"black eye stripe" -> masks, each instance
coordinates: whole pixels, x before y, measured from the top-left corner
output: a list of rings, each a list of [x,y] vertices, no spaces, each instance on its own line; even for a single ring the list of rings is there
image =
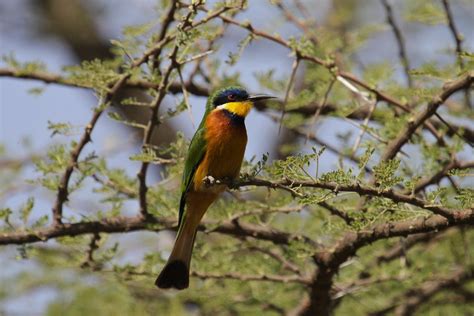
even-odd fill
[[[229,102],[233,102],[244,101],[248,99],[248,94],[245,90],[237,88],[228,88],[228,89],[220,91],[214,98],[212,102],[214,106],[215,107]]]

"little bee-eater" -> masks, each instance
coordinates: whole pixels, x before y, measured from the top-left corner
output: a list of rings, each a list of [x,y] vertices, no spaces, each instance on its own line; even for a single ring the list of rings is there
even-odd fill
[[[189,286],[189,272],[193,246],[198,226],[204,214],[210,206],[225,189],[223,185],[206,185],[204,178],[211,177],[218,179],[235,179],[239,174],[247,142],[247,135],[245,125],[245,118],[253,106],[253,102],[273,98],[267,95],[249,95],[244,89],[237,87],[230,87],[218,91],[209,98],[203,118],[190,144],[185,164],[181,188],[181,198],[179,208],[178,232],[173,249],[167,263],[158,277],[155,283],[159,288],[170,288],[183,289]]]

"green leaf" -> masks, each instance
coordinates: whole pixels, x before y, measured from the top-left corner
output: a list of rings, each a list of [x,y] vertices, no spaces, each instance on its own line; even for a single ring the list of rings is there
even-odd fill
[[[408,2],[408,5],[405,11],[405,19],[410,22],[419,22],[425,24],[432,25],[441,24],[446,24],[447,22],[446,16],[439,2],[419,0],[412,0]]]
[[[374,174],[375,179],[377,184],[382,188],[387,188],[392,187],[401,181],[403,179],[399,176],[394,175],[398,169],[401,161],[397,159],[393,159],[388,161],[383,161],[373,168]]]
[[[51,132],[50,138],[58,134],[60,135],[64,135],[69,136],[73,134],[72,131],[73,128],[71,124],[69,123],[53,123],[52,121],[48,120],[48,128]]]
[[[9,217],[13,212],[10,208],[4,208],[0,209],[0,218],[5,221],[8,221]]]
[[[456,75],[453,71],[453,67],[451,65],[443,67],[436,61],[432,61],[425,63],[420,67],[409,71],[410,75],[414,76],[434,78],[434,79],[447,80],[451,78]]]
[[[468,209],[470,209],[474,208],[474,189],[470,188],[461,188],[458,193],[454,198],[461,203],[461,207]]]
[[[64,67],[64,69],[69,75],[69,79],[73,82],[77,84],[90,87],[96,89],[100,93],[104,93],[109,87],[113,83],[119,79],[120,74],[116,71],[119,65],[120,60],[105,60],[96,59],[89,61],[83,61],[80,66],[72,66]]]
[[[24,224],[26,224],[33,208],[35,199],[33,197],[29,197],[26,203],[21,207],[20,212],[20,217]]]
[[[393,65],[389,62],[384,62],[382,63],[372,64],[367,66],[364,75],[364,79],[373,87],[379,87],[392,78],[394,70]]]

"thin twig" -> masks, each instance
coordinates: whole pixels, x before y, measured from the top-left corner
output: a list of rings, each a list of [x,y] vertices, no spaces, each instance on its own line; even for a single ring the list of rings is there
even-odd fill
[[[459,64],[462,70],[464,67],[464,63],[461,55],[463,51],[462,44],[463,40],[463,36],[461,34],[458,30],[454,21],[455,21],[453,17],[452,12],[449,1],[447,0],[442,0],[442,2],[447,20],[448,22],[448,26],[451,32],[451,33],[456,45],[456,49],[457,59]]]
[[[281,109],[281,116],[279,122],[279,133],[281,132],[281,128],[282,126],[285,113],[285,109],[290,95],[291,91],[296,75],[297,70],[300,60],[299,56],[297,54],[296,57],[294,61],[293,62],[290,76],[287,85],[283,103],[282,102]]]
[[[321,106],[317,107],[317,108],[313,116],[309,125],[307,135],[305,140],[305,144],[306,144],[309,138],[309,136],[311,132],[311,128],[315,123],[319,117],[320,114],[322,110],[323,110],[327,103],[328,98],[333,86],[336,81],[336,78],[333,78],[330,82],[322,100]]]
[[[238,273],[232,273],[232,272],[220,274],[214,273],[205,273],[193,271],[189,274],[192,276],[203,279],[233,279],[243,281],[264,281],[284,283],[297,283],[305,285],[309,285],[309,280],[297,275],[271,275],[267,274],[255,275],[246,275]]]
[[[412,136],[420,125],[421,125],[432,116],[441,105],[454,93],[460,90],[469,88],[474,81],[474,72],[471,72],[449,83],[444,86],[442,92],[435,96],[425,109],[408,122],[406,126],[401,130],[397,137],[388,144],[383,154],[381,159],[385,161],[394,158],[401,148]]]
[[[50,84],[56,84],[69,87],[90,89],[94,89],[94,86],[89,84],[76,81],[56,74],[40,71],[25,72],[20,70],[8,68],[0,68],[0,77],[8,77],[25,79],[38,80]],[[134,88],[147,90],[150,89],[158,89],[160,83],[156,83],[142,79],[133,79],[127,78],[124,88]],[[209,94],[207,87],[197,85],[189,81],[186,85],[187,91],[198,96],[208,96]],[[169,91],[174,94],[183,92],[182,91],[181,83],[175,82],[169,86]],[[111,88],[114,87],[112,83]]]
[[[364,124],[360,124],[356,122],[346,118],[344,118],[345,121],[356,127],[362,131],[360,132],[366,132],[375,139],[384,144],[385,144],[389,143],[374,132],[370,130],[368,126]],[[352,152],[352,156],[354,153],[355,152]]]
[[[99,233],[93,233],[91,237],[85,261],[81,264],[81,267],[93,267],[94,263],[95,263],[94,260],[93,255],[94,251],[98,249],[99,248],[99,244],[98,244],[101,238]]]
[[[62,225],[63,207],[64,203],[69,199],[69,190],[68,185],[74,169],[77,166],[79,157],[85,145],[91,141],[91,135],[100,117],[111,101],[113,97],[118,91],[123,86],[130,74],[124,74],[105,95],[100,101],[98,106],[94,111],[92,118],[86,126],[83,135],[75,147],[71,150],[69,162],[61,178],[58,188],[57,197],[52,210],[53,216],[53,226]]]
[[[185,86],[184,81],[181,70],[181,69],[178,65],[177,69],[178,75],[181,83],[184,101],[188,110],[189,115],[190,119],[193,129],[195,128],[195,125],[193,117],[192,110],[189,100],[188,93]]]
[[[412,79],[410,75],[410,68],[409,61],[407,55],[405,46],[405,42],[401,31],[396,22],[393,14],[393,10],[388,0],[381,0],[386,12],[387,21],[391,27],[397,42],[399,50],[399,57],[403,67],[409,88],[413,86]]]
[[[441,291],[454,288],[460,286],[469,280],[471,280],[474,276],[472,269],[466,268],[457,268],[454,272],[447,276],[443,277],[437,277],[436,280],[428,280],[424,282],[418,287],[407,291],[400,296],[395,298],[389,306],[376,312],[369,314],[372,316],[383,316],[390,312],[394,311],[396,316],[406,316],[413,315],[417,309],[427,302],[435,295]]]
[[[271,257],[280,263],[284,269],[288,270],[299,275],[303,275],[299,267],[294,263],[285,258],[282,254],[273,249],[262,248],[257,246],[252,246],[248,248],[250,250],[257,251],[267,255]]]
[[[362,127],[358,136],[351,150],[353,156],[354,155],[355,155],[363,137],[365,133],[368,128],[369,122],[374,111],[376,107],[377,103],[377,102],[374,101],[371,105],[368,113],[362,124]]]
[[[363,196],[377,196],[387,198],[397,203],[405,203],[425,209],[442,216],[450,220],[453,220],[457,213],[464,211],[462,210],[453,210],[438,205],[434,205],[422,199],[413,196],[407,195],[397,192],[392,189],[380,190],[380,188],[376,188],[358,183],[350,184],[340,184],[332,182],[299,181],[287,179],[278,181],[273,181],[257,178],[252,179],[245,179],[240,182],[231,184],[235,187],[248,186],[253,185],[285,190],[293,188],[299,188],[303,187],[325,189],[335,192],[355,192]],[[225,181],[221,181],[218,183],[228,183]]]

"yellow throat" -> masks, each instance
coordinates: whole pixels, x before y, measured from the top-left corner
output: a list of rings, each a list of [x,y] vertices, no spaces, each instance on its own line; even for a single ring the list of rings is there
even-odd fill
[[[253,106],[253,102],[251,101],[241,101],[239,102],[231,102],[223,104],[217,107],[217,109],[224,109],[234,114],[245,118]]]

